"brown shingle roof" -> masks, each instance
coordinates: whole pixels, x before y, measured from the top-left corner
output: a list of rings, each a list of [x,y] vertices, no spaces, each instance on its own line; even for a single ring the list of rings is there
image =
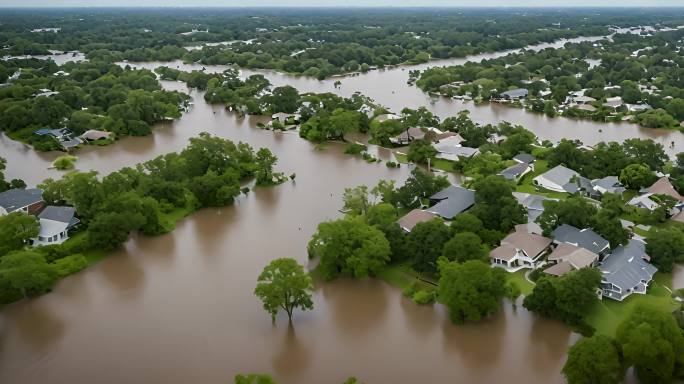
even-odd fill
[[[535,234],[520,232],[513,232],[504,238],[501,242],[502,245],[507,244],[524,251],[529,257],[534,258],[545,250],[551,243],[551,239]]]
[[[555,260],[564,263],[568,263],[575,269],[579,269],[590,266],[598,260],[599,256],[596,254],[586,249],[569,244],[563,243],[558,246],[548,257],[548,260],[554,261]]]
[[[409,232],[419,223],[428,221],[433,219],[438,216],[432,213],[418,209],[414,209],[404,216],[400,218],[397,222],[401,228]]]
[[[557,276],[561,276],[569,272],[573,269],[572,265],[568,262],[563,261],[548,268],[544,270],[544,272],[553,275]]]
[[[509,244],[502,244],[502,245],[494,249],[490,253],[490,258],[494,259],[498,259],[508,261],[512,260],[517,253],[516,247]]]
[[[648,188],[648,192],[655,194],[667,195],[672,197],[677,200],[684,202],[684,198],[675,190],[673,186],[670,182],[667,176],[663,176],[650,187]]]

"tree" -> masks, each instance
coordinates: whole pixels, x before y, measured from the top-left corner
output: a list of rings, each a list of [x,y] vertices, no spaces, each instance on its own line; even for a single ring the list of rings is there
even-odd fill
[[[264,374],[255,374],[253,373],[245,375],[240,374],[236,375],[234,379],[234,384],[275,384],[275,382],[271,376]]]
[[[526,222],[526,211],[512,195],[512,188],[509,182],[499,176],[492,175],[480,180],[474,184],[475,194],[475,204],[471,210],[471,213],[480,219],[486,228],[507,233],[511,231],[515,225]]]
[[[488,248],[483,244],[479,236],[472,232],[462,232],[456,234],[448,241],[444,245],[442,254],[450,261],[454,261],[462,263],[469,260],[477,260],[486,261],[488,254]]]
[[[629,232],[622,225],[619,218],[619,215],[612,211],[607,209],[602,209],[594,216],[592,228],[600,235],[609,241],[611,248],[615,248],[619,245],[626,245],[629,239]]]
[[[257,151],[255,159],[256,165],[256,181],[257,185],[269,185],[273,183],[273,176],[274,178],[273,169],[274,166],[277,162],[277,158],[268,148],[262,148]]]
[[[448,307],[450,319],[458,324],[468,321],[478,321],[497,311],[505,292],[505,271],[499,268],[491,268],[488,264],[481,261],[471,260],[461,264],[440,259],[439,266],[440,275],[438,293],[439,301]]]
[[[664,151],[663,145],[652,140],[632,138],[626,140],[623,144],[623,149],[626,155],[634,159],[636,163],[644,164],[654,171],[662,170],[662,168],[669,159],[668,155]]]
[[[0,277],[8,282],[10,286],[20,292],[24,298],[49,291],[55,280],[55,273],[41,254],[30,250],[25,251],[19,251],[10,253],[0,258]]]
[[[368,210],[370,205],[368,195],[368,190],[367,186],[362,185],[354,188],[345,188],[343,195],[343,211],[353,215],[362,215],[366,214]]]
[[[516,307],[516,302],[518,298],[522,293],[520,287],[514,281],[510,281],[505,284],[505,291],[504,296],[510,300],[514,308]]]
[[[614,340],[609,337],[603,335],[599,335],[588,338],[581,339],[570,348],[567,360],[562,370],[562,372],[569,384],[583,384],[587,383],[596,384],[616,384],[621,383],[624,377],[624,369],[622,365],[620,353]]]
[[[560,201],[548,200],[543,202],[544,210],[542,214],[537,218],[537,223],[539,223],[545,235],[548,236],[554,229],[563,224],[571,225],[578,228],[585,228],[590,227],[593,222],[593,217],[597,212],[597,208],[582,197],[574,196]]]
[[[651,262],[662,272],[668,273],[672,271],[675,262],[684,260],[684,233],[675,229],[663,229],[651,233],[647,240],[646,248],[646,252],[651,258]]]
[[[93,219],[88,228],[88,241],[91,246],[96,249],[111,250],[115,249],[120,245],[127,240],[129,233],[143,224],[145,219],[142,215],[138,214],[131,216],[117,212],[103,212]]]
[[[390,246],[388,241],[380,230],[367,224],[362,216],[348,217],[338,220],[320,223],[316,232],[308,244],[309,257],[321,257],[319,266],[325,279],[329,280],[335,278],[341,273],[349,273],[358,278],[363,278],[369,275],[374,275],[381,270],[390,259]]]
[[[257,296],[262,300],[264,309],[271,314],[272,320],[275,323],[277,313],[281,309],[287,313],[289,321],[292,322],[292,317],[294,309],[299,308],[303,310],[309,310],[313,309],[312,293],[313,289],[312,280],[310,276],[305,272],[304,268],[293,259],[289,258],[280,258],[270,262],[264,269],[257,279],[258,283],[254,291]]]
[[[437,154],[437,150],[426,140],[413,140],[409,146],[407,157],[408,161],[413,162],[419,164],[426,163],[428,159],[433,158]]]
[[[24,247],[29,239],[37,237],[40,229],[40,225],[34,216],[29,215],[22,212],[13,212],[7,215],[0,216],[0,256],[11,251],[20,249]]]
[[[646,166],[642,164],[629,164],[620,172],[619,180],[622,184],[631,189],[639,190],[644,187],[650,186],[655,182],[657,178],[654,172],[652,171]]]
[[[419,205],[420,199],[429,197],[450,185],[449,181],[443,176],[435,176],[429,173],[423,171],[416,167],[407,179],[404,185],[396,190],[395,198],[398,204],[407,208],[411,208]]]
[[[643,383],[665,383],[670,382],[673,376],[682,377],[684,373],[684,336],[672,315],[657,308],[641,304],[635,307],[631,313],[623,321],[616,330],[616,342],[621,346],[626,366],[634,366],[638,377]]]
[[[426,222],[417,223],[407,237],[405,250],[406,255],[413,263],[414,268],[420,272],[426,272],[433,273],[437,272],[437,260],[442,254],[445,244],[452,237],[452,232],[450,228],[446,226],[441,218],[436,218]]]

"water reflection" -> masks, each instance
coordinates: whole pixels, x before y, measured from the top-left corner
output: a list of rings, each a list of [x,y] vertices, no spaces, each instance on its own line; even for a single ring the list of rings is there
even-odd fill
[[[284,337],[273,335],[272,337],[283,339],[281,347],[277,354],[273,356],[273,366],[276,373],[286,377],[299,375],[309,367],[313,356],[311,350],[305,345],[305,341],[298,337],[294,324],[288,324]]]
[[[382,325],[388,306],[388,287],[380,281],[375,279],[366,279],[357,281],[341,278],[335,281],[322,285],[321,290],[326,302],[328,302],[332,310],[331,319],[337,326],[336,328],[347,337],[357,338],[368,334]]]

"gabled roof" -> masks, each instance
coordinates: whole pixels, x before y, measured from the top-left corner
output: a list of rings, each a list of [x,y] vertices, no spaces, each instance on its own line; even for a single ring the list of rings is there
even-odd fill
[[[677,200],[684,202],[684,198],[677,192],[669,180],[668,176],[663,176],[647,189],[649,193],[656,194],[667,195],[672,197]]]
[[[400,218],[397,222],[401,228],[408,232],[409,232],[419,223],[429,221],[437,217],[435,214],[418,209],[414,209],[404,216]]]
[[[619,287],[624,291],[636,287],[639,283],[644,282],[648,283],[658,269],[646,261],[645,244],[637,240],[630,240],[626,246],[620,246],[615,249],[613,253],[604,260],[600,267],[603,274],[603,280]]]
[[[642,195],[636,196],[628,201],[628,205],[646,208],[646,209],[653,210],[659,207],[660,204],[650,198],[654,194],[650,193],[647,193]]]
[[[522,163],[526,163],[530,164],[534,162],[536,159],[533,155],[526,153],[520,153],[514,157],[512,158],[517,162]]]
[[[570,244],[564,243],[557,246],[552,253],[548,256],[548,260],[566,262],[570,264],[575,269],[579,269],[587,267],[598,261],[599,257],[596,253],[590,251],[584,248]]]
[[[453,132],[444,132],[440,134],[438,134],[434,137],[436,141],[442,144],[448,144],[459,145],[464,141],[465,141],[461,135],[457,133]]]
[[[501,176],[508,180],[515,180],[529,170],[530,166],[528,163],[518,163],[505,169],[500,172]]]
[[[608,193],[614,193],[621,194],[626,190],[619,181],[618,176],[608,176],[601,179],[595,179],[591,181],[591,185],[595,190],[598,189],[602,190]]]
[[[551,245],[551,239],[535,234],[523,232],[513,232],[505,237],[501,242],[502,245],[509,245],[524,251],[529,257],[534,258]]]
[[[555,229],[552,234],[553,238],[558,242],[572,244],[586,249],[594,253],[599,254],[607,248],[609,247],[609,242],[590,229],[586,228],[581,230],[573,226],[565,224],[563,224]]]
[[[0,193],[0,207],[4,208],[9,213],[22,208],[42,201],[42,190],[38,189],[12,189],[7,191]]]
[[[44,220],[48,220],[65,223],[71,226],[75,225],[80,222],[75,216],[75,210],[73,207],[51,206],[47,206],[38,216],[39,219]]]
[[[573,193],[578,190],[577,183],[572,182],[573,179],[581,177],[577,172],[562,165],[558,165],[537,177],[545,179],[553,183],[562,187],[567,191]],[[572,187],[574,184],[574,188]]]
[[[479,148],[474,148],[461,146],[449,145],[438,145],[434,147],[439,153],[446,154],[451,154],[460,157],[471,157],[475,155],[480,153]]]
[[[573,270],[573,266],[568,262],[566,261],[562,261],[544,270],[545,273],[550,274],[556,276],[561,276]]]
[[[111,132],[96,130],[87,130],[87,131],[83,133],[80,137],[83,139],[89,140],[93,140],[106,139],[110,137],[112,133]]]
[[[525,97],[528,95],[529,91],[527,89],[521,88],[520,88],[512,90],[501,93],[501,96],[512,98],[516,98]]]
[[[451,219],[460,213],[471,207],[475,201],[475,192],[471,190],[455,185],[452,185],[442,190],[430,197],[432,201],[436,200],[440,202],[426,210],[427,211],[438,215],[446,219]]]

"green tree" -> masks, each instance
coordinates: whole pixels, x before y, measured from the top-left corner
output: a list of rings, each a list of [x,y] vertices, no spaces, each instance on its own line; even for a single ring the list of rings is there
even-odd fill
[[[504,296],[508,299],[510,300],[514,307],[516,306],[516,302],[522,293],[520,288],[518,284],[517,285],[514,281],[510,281],[505,284],[505,291]]]
[[[464,263],[449,262],[440,258],[439,267],[440,275],[438,293],[439,301],[448,308],[450,318],[453,322],[458,324],[468,321],[478,321],[497,311],[505,292],[505,271],[499,268],[492,268],[487,264],[481,261],[471,260]]]
[[[414,268],[420,272],[426,272],[433,273],[437,272],[437,260],[442,254],[445,244],[452,237],[452,232],[450,228],[446,226],[441,218],[436,218],[426,222],[417,223],[407,237],[405,250],[406,257],[412,260]]]
[[[304,310],[309,310],[313,309],[312,293],[313,289],[312,280],[310,276],[305,272],[304,268],[293,259],[289,258],[280,258],[272,261],[267,265],[257,279],[258,283],[254,291],[257,296],[262,300],[264,309],[271,314],[272,320],[275,324],[277,313],[281,309],[287,313],[289,321],[292,322],[292,317],[294,309],[298,308]]]
[[[650,186],[655,182],[657,178],[654,172],[650,170],[647,166],[640,164],[629,164],[620,172],[619,180],[622,184],[631,189],[639,190],[644,187]]]
[[[549,235],[554,229],[563,224],[571,225],[580,229],[590,227],[593,222],[594,215],[597,213],[597,208],[582,197],[574,196],[561,201],[549,200],[543,202],[544,207],[544,211],[537,219],[545,235]]]
[[[10,286],[20,292],[24,298],[44,293],[50,290],[55,280],[55,273],[41,254],[30,250],[20,251],[10,253],[0,258],[0,277],[8,282]]]
[[[316,232],[308,244],[309,257],[321,257],[319,266],[325,279],[330,280],[336,277],[341,273],[349,273],[358,279],[377,274],[390,259],[390,246],[388,241],[380,230],[367,224],[361,216],[343,218],[338,220],[320,223]]]
[[[680,262],[684,260],[684,233],[675,229],[662,229],[651,233],[647,239],[646,252],[651,258],[651,262],[662,272],[668,273],[672,271],[675,262]]]
[[[444,244],[443,251],[443,256],[447,258],[450,261],[455,261],[461,263],[470,260],[475,260],[486,261],[488,254],[488,248],[483,244],[479,236],[471,232],[462,232],[456,234],[448,241]]]
[[[27,243],[29,239],[37,237],[40,229],[40,225],[34,216],[29,215],[22,212],[13,212],[7,215],[0,216],[0,256],[11,251],[23,248]]]
[[[273,169],[274,166],[277,162],[277,158],[268,148],[262,148],[257,151],[255,160],[256,166],[256,181],[258,185],[269,185],[273,183],[273,176],[274,178]]]
[[[271,376],[264,374],[258,374],[253,373],[245,375],[241,374],[236,375],[234,379],[234,384],[276,384],[276,383]]]
[[[475,195],[475,204],[471,210],[471,213],[480,219],[486,228],[507,233],[511,231],[515,225],[526,222],[526,211],[517,201],[513,196],[511,184],[499,176],[489,176],[474,183]]]
[[[413,140],[409,146],[407,157],[408,161],[413,162],[419,164],[427,163],[427,160],[434,157],[437,153],[436,149],[426,140]]]
[[[353,215],[362,215],[366,214],[370,206],[367,186],[362,185],[352,188],[345,188],[343,195],[343,211]]]
[[[626,366],[634,366],[638,377],[643,383],[669,383],[673,377],[682,377],[684,373],[684,337],[673,316],[668,313],[653,307],[641,304],[635,307],[625,320],[619,325],[616,331],[616,339],[622,350]]]
[[[622,365],[620,353],[615,341],[608,337],[603,335],[600,335],[581,339],[570,348],[567,360],[562,370],[562,372],[569,384],[616,384],[621,383],[624,377],[624,369]]]

